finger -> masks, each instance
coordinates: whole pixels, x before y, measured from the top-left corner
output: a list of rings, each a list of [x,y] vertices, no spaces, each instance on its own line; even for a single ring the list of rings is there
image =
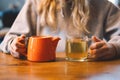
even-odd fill
[[[25,38],[26,37],[23,33],[20,37],[21,38]]]
[[[27,52],[26,49],[20,48],[22,49],[17,49],[14,51],[21,53],[26,53]]]
[[[94,49],[98,49],[102,47],[103,45],[104,47],[105,42],[103,41],[99,42],[96,42],[92,44],[91,43],[90,49],[93,50]]]
[[[26,48],[26,45],[20,42],[16,42],[18,43],[15,43],[15,46],[19,48]]]
[[[11,49],[12,53],[13,54],[17,56],[19,55],[17,54],[26,56],[27,52],[28,51],[24,48],[22,48],[20,49],[13,46],[13,48],[11,45]]]
[[[23,53],[28,51],[26,49],[25,47],[21,48],[19,48],[15,46],[11,46],[12,50],[15,52]]]
[[[17,58],[19,58],[19,53],[14,51],[12,47],[11,48],[10,52],[11,54],[11,55]]]
[[[17,37],[11,44],[11,46],[21,47],[25,47],[26,46],[25,43],[19,42]]]
[[[90,54],[93,55],[94,55],[94,57],[98,58],[104,56],[107,52],[109,49],[106,47],[104,46],[98,49],[96,49],[90,50]]]
[[[20,58],[20,55],[27,56],[26,52],[20,53],[13,50],[11,51],[11,55],[12,55],[16,58]]]
[[[25,35],[22,35],[18,37],[18,41],[22,43],[25,43]]]
[[[98,42],[103,41],[95,36],[92,36],[92,41],[94,42]]]

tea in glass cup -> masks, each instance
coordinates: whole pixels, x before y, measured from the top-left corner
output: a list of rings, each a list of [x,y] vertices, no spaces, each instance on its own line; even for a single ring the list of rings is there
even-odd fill
[[[86,61],[87,60],[88,52],[88,42],[85,40],[81,38],[70,38],[66,40],[66,59],[70,61]]]

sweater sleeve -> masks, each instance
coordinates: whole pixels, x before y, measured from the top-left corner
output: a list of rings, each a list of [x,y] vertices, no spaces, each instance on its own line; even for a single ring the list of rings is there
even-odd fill
[[[110,6],[107,18],[107,22],[106,27],[107,25],[106,29],[106,33],[105,36],[107,40],[110,40],[107,42],[113,44],[114,48],[115,46],[116,51],[115,51],[117,55],[117,57],[120,57],[120,9],[116,7],[114,5],[113,6],[111,2],[110,5]]]
[[[104,37],[107,39],[105,40],[109,40],[113,37],[116,36],[120,36],[120,9],[115,6],[111,3],[109,2],[108,6],[109,8],[107,14],[107,16],[105,22],[105,29],[106,27]]]
[[[115,51],[117,55],[115,56],[120,58],[120,36],[114,36],[108,43],[112,44],[115,48],[116,51]]]
[[[25,34],[27,36],[33,35],[35,32],[36,34],[35,30],[36,22],[35,24],[36,20],[36,14],[34,8],[35,10],[32,0],[26,0],[26,1],[23,7],[17,17],[15,21],[7,34],[5,35],[4,39],[0,45],[1,52],[2,51],[5,53],[9,53],[9,46],[12,41],[15,37],[22,35],[20,34]]]

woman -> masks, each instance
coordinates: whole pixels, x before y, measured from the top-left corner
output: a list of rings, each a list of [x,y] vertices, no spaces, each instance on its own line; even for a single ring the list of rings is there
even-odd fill
[[[26,52],[25,37],[35,35],[46,35],[46,31],[47,29],[47,34],[52,35],[54,33],[58,35],[65,33],[66,35],[62,35],[62,37],[68,35],[66,36],[72,36],[79,37],[81,33],[88,36],[89,37],[93,36],[92,39],[95,43],[90,46],[91,52],[91,56],[89,57],[98,60],[112,59],[118,57],[120,57],[120,41],[119,37],[120,33],[120,12],[118,8],[117,8],[111,3],[106,0],[27,0],[24,6],[15,21],[12,27],[5,37],[2,43],[1,44],[1,50],[4,52],[8,53],[10,52],[14,57],[19,58],[22,56],[26,56]],[[103,39],[107,40],[109,42],[105,42]]]

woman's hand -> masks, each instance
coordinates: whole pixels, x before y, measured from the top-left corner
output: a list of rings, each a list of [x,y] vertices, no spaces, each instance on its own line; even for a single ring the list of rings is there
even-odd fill
[[[116,55],[114,46],[111,44],[97,38],[98,37],[93,36],[92,39],[92,41],[95,43],[91,44],[90,49],[90,56],[89,57],[96,60],[106,60],[115,58]]]
[[[22,35],[14,39],[10,45],[10,51],[11,55],[17,58],[20,58],[20,56],[26,56],[26,51],[27,53],[25,42],[25,35]]]

